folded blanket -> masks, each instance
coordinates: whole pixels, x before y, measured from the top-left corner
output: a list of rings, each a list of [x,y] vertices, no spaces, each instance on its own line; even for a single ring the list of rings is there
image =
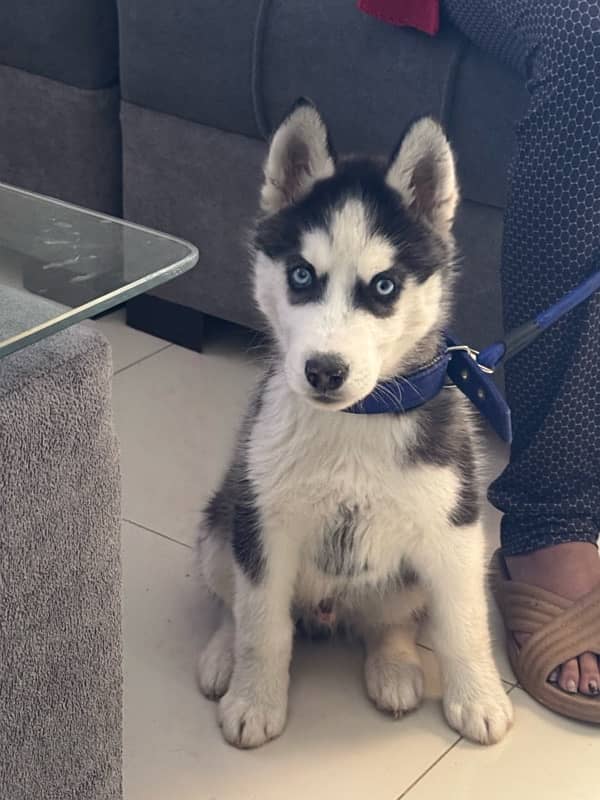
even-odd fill
[[[415,28],[434,36],[439,30],[439,0],[358,0],[359,9],[372,16],[391,24]]]

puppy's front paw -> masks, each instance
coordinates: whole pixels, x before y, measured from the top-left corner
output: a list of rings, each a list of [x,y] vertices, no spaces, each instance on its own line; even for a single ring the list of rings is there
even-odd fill
[[[462,685],[448,690],[444,698],[445,715],[450,726],[470,740],[483,744],[493,744],[499,742],[505,735],[513,722],[513,710],[511,701],[499,680],[495,680],[473,684],[466,682]]]
[[[414,709],[420,704],[423,694],[423,671],[418,664],[389,659],[380,654],[367,657],[365,668],[365,676],[367,693],[378,709],[391,713],[394,717],[399,718],[405,713]]]
[[[219,704],[219,723],[222,729],[224,737],[230,744],[240,748],[255,748],[278,736],[282,733],[286,721],[287,703],[285,699],[278,702],[271,697],[267,700],[252,698],[235,694],[231,689],[221,700]]]

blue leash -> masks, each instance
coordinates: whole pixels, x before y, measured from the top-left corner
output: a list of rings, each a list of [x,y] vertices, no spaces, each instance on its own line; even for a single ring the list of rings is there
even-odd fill
[[[535,317],[507,334],[504,339],[493,343],[480,352],[464,344],[459,343],[448,333],[445,337],[445,346],[432,361],[410,374],[393,378],[378,385],[372,393],[345,411],[356,414],[404,413],[425,404],[450,385],[459,389],[487,419],[500,438],[507,442],[512,442],[512,430],[510,410],[504,398],[490,377],[500,363],[508,360],[525,348],[546,330],[600,289],[600,270],[565,295],[555,304]]]
[[[557,303],[539,314],[532,320],[523,324],[507,334],[504,340],[492,344],[477,355],[477,361],[479,365],[494,370],[500,362],[508,360],[529,345],[542,333],[573,309],[585,301],[593,294],[600,289],[600,271],[594,273],[582,283],[562,297]]]

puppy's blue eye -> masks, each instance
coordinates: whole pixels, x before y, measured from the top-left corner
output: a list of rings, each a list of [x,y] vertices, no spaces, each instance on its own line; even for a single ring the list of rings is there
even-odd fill
[[[388,278],[380,278],[375,281],[374,286],[376,294],[383,298],[391,296],[394,292],[396,288],[396,284],[392,279]]]
[[[312,270],[304,266],[296,266],[290,273],[290,281],[292,288],[298,289],[300,290],[308,288],[313,284],[313,274]]]

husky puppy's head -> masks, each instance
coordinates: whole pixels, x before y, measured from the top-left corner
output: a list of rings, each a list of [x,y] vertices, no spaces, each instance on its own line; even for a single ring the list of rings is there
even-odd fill
[[[432,356],[448,313],[454,273],[455,247],[451,230],[458,199],[454,160],[451,149],[439,125],[428,117],[411,126],[387,164],[367,159],[336,159],[325,123],[312,103],[300,99],[274,134],[266,163],[261,203],[265,216],[258,224],[255,240],[255,297],[274,334],[290,388],[314,405],[332,410],[346,408],[367,396],[379,383]]]

